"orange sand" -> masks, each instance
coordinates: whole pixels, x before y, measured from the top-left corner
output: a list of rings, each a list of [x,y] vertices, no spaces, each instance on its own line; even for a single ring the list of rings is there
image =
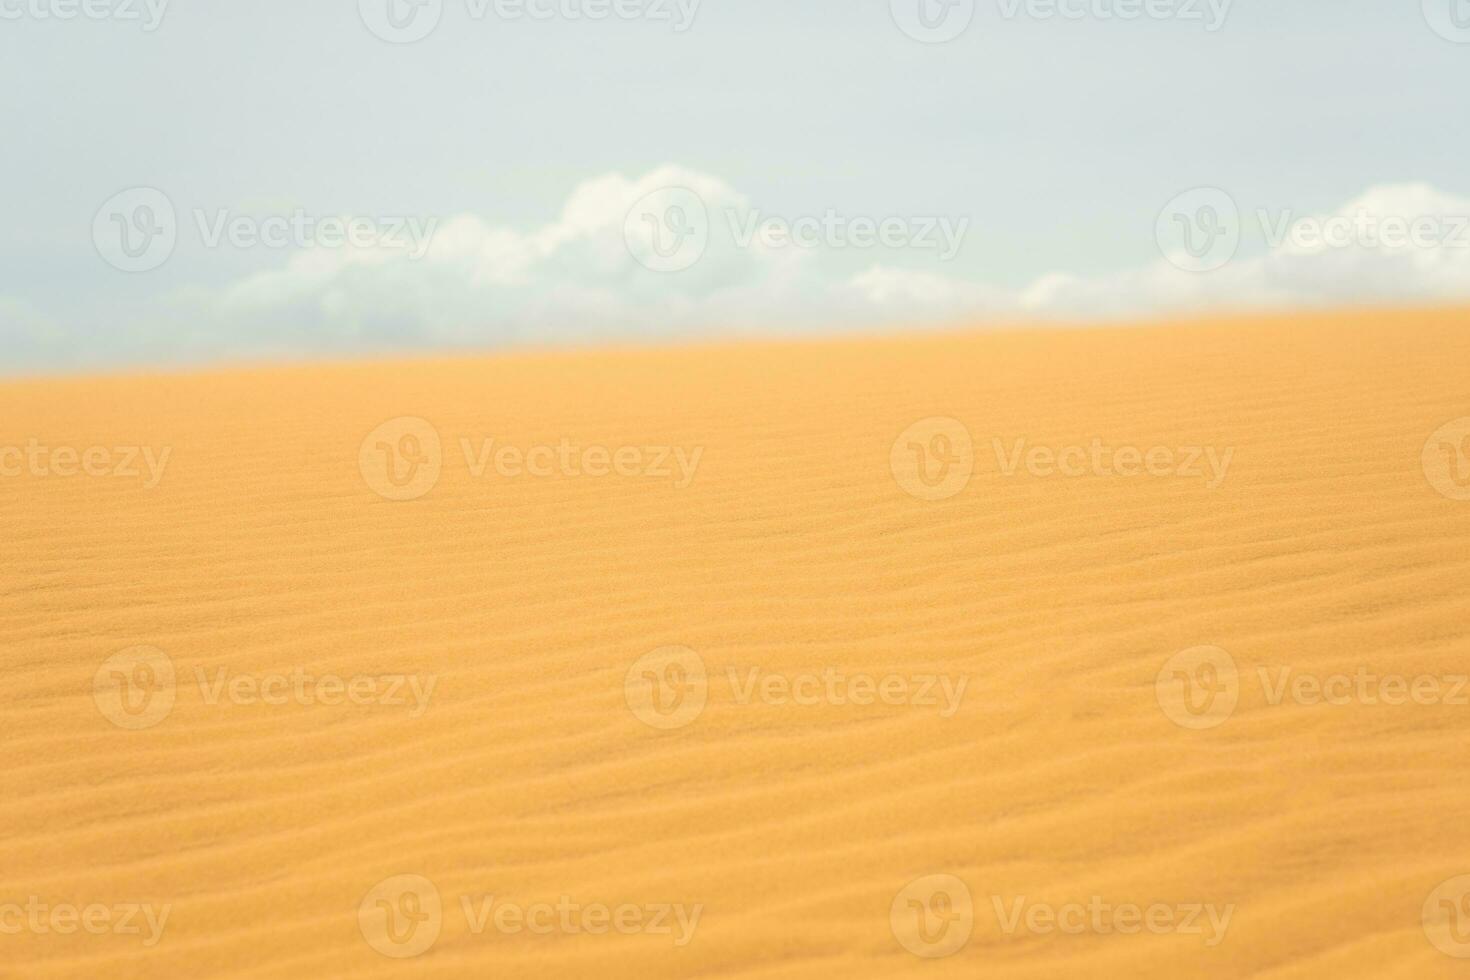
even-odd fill
[[[1470,456],[1469,426],[1470,314],[1304,316],[1133,329],[1061,330],[224,371],[0,384],[4,760],[0,772],[0,972],[7,977],[821,977],[1461,977],[1470,969],[1470,717],[1458,680],[1470,671]]]

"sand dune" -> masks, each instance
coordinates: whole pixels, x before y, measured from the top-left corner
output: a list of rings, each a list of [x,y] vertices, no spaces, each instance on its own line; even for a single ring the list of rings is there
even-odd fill
[[[1470,386],[1470,313],[1295,317],[1173,326],[546,354],[0,384],[3,547],[4,762],[0,766],[0,975],[18,977],[1269,977],[1454,977],[1470,969],[1470,689]]]

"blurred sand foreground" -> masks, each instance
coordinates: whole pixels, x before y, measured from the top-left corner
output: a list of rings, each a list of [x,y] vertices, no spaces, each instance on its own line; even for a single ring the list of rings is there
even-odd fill
[[[1470,313],[1318,316],[1144,327],[542,354],[0,384],[0,641],[5,752],[0,770],[0,977],[239,977],[1463,977],[1470,969],[1470,601]]]

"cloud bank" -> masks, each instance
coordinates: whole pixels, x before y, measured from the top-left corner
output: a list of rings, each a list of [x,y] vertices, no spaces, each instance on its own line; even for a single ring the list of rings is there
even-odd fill
[[[1437,302],[1470,299],[1470,202],[1417,183],[1373,188],[1329,214],[1239,213],[1234,219],[1276,241],[1266,254],[1236,259],[1208,273],[1184,270],[1163,257],[1145,267],[1089,278],[1055,271],[1015,291],[938,272],[877,264],[856,275],[834,276],[820,243],[812,247],[739,239],[749,200],[718,178],[669,165],[633,180],[613,174],[577,186],[556,221],[525,235],[464,214],[442,224],[423,260],[375,249],[298,254],[282,269],[254,276],[213,299],[212,318],[231,321],[276,319],[356,334],[382,329],[445,341],[544,340],[548,331],[569,331],[579,337],[655,333],[740,325],[882,321],[906,324],[917,318],[977,316],[1105,317],[1230,308],[1311,306],[1368,302]],[[706,206],[710,243],[695,263],[673,271],[653,271],[636,260],[625,223],[638,202],[671,188],[692,189]],[[1438,231],[1416,244],[1408,233],[1420,218],[1436,222]],[[1311,227],[1349,229],[1349,238],[1312,240]],[[1383,241],[1399,223],[1407,230],[1404,243]]]
[[[148,311],[149,328],[112,327],[90,331],[89,341],[108,335],[116,352],[153,360],[590,342],[699,334],[913,326],[933,322],[1141,317],[1184,312],[1383,303],[1426,304],[1470,301],[1470,201],[1419,183],[1375,187],[1326,215],[1244,211],[1216,193],[1207,208],[1172,216],[1184,240],[1159,242],[1159,259],[1141,267],[1088,277],[1053,271],[1018,289],[959,277],[924,243],[942,238],[925,217],[815,215],[771,221],[719,177],[669,165],[635,178],[612,173],[577,185],[553,221],[527,231],[499,225],[472,213],[442,218],[421,257],[391,246],[308,247],[291,250],[282,264],[220,287],[176,289],[160,297],[158,311]],[[14,300],[0,297],[0,337],[11,351],[51,359],[81,336]],[[1215,241],[1233,255],[1203,272],[1182,252],[1233,221],[1236,237],[1267,242],[1258,255]],[[838,249],[888,256],[910,249],[902,263],[830,261]]]

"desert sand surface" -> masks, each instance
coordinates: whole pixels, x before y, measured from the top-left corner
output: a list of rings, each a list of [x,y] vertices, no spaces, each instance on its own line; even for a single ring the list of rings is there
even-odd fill
[[[543,353],[0,383],[0,646],[5,668],[0,804],[0,977],[414,977],[1449,978],[1470,974],[1470,438],[1470,313],[1354,313],[1140,326]]]

